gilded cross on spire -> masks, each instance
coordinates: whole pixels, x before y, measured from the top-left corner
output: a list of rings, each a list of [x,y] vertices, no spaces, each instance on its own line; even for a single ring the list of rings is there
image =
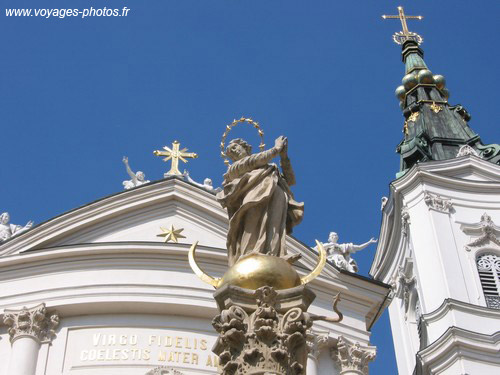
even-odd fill
[[[405,15],[403,7],[399,5],[398,9],[399,15],[382,15],[382,19],[400,19],[402,25],[403,31],[397,32],[393,35],[393,39],[395,43],[399,44],[403,44],[407,40],[413,40],[419,44],[423,43],[423,38],[416,33],[409,31],[406,20],[411,19],[415,19],[422,20],[424,16],[411,16]]]
[[[159,156],[165,156],[164,161],[172,160],[171,169],[163,175],[166,177],[170,175],[182,175],[178,168],[179,164],[179,159],[185,163],[188,161],[184,158],[196,158],[199,156],[195,153],[187,153],[187,148],[180,149],[180,144],[177,140],[172,143],[172,149],[166,146],[163,147],[164,151],[157,150],[153,151],[154,155]]]

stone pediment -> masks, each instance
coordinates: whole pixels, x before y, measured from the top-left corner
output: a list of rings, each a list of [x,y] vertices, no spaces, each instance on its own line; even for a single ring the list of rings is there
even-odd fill
[[[70,245],[122,242],[154,242],[159,243],[164,242],[164,237],[158,237],[162,232],[161,227],[168,228],[172,225],[177,229],[183,229],[182,234],[185,238],[180,239],[179,243],[191,244],[196,241],[205,246],[225,248],[227,225],[227,217],[214,195],[200,188],[176,178],[171,178],[112,195],[65,213],[35,227],[23,234],[0,245],[0,255],[13,254],[25,251]]]

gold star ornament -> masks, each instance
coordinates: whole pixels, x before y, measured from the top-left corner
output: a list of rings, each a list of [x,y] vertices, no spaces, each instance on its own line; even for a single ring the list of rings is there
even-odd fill
[[[172,224],[169,229],[165,229],[167,228],[160,227],[163,233],[157,235],[157,237],[164,237],[165,239],[165,243],[169,242],[170,241],[177,243],[178,243],[178,239],[182,238],[186,238],[186,237],[180,234],[184,229],[183,228],[177,229],[176,230]]]

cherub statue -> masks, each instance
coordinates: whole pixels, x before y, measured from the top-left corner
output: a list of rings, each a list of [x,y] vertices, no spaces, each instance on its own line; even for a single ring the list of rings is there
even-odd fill
[[[366,243],[360,245],[356,245],[352,243],[347,243],[339,244],[338,241],[339,238],[337,232],[331,232],[329,235],[328,242],[323,244],[324,247],[327,252],[327,259],[332,262],[341,269],[346,270],[350,272],[355,273],[359,271],[356,261],[350,255],[356,252],[362,250],[371,244],[377,242],[377,239],[372,238]]]
[[[228,212],[229,220],[229,229],[227,237],[227,246],[230,267],[241,257],[255,253],[265,254],[280,257],[287,259],[285,245],[286,234],[291,233],[293,227],[302,221],[303,211],[303,203],[296,202],[289,187],[295,184],[295,178],[287,152],[287,138],[280,136],[275,141],[275,145],[271,149],[252,154],[250,145],[244,140],[240,138],[231,140],[226,149],[226,154],[233,162],[224,175],[223,190],[217,194],[217,199]],[[282,174],[276,164],[268,163],[277,156],[281,158]]]
[[[33,225],[33,221],[28,221],[28,223],[23,227],[19,225],[10,224],[10,217],[9,213],[5,212],[0,215],[0,242],[20,234],[30,229]]]
[[[123,185],[125,190],[127,190],[150,182],[149,180],[145,180],[145,176],[143,172],[142,171],[138,171],[135,173],[132,171],[128,163],[128,157],[124,156],[122,160],[126,167],[127,172],[131,178],[131,180],[129,180],[123,181]]]
[[[198,183],[191,178],[188,171],[184,169],[183,176],[187,181],[204,189],[208,191],[217,193],[223,190],[220,187],[216,188],[213,187],[213,184],[211,179],[209,178],[205,178],[203,184]]]

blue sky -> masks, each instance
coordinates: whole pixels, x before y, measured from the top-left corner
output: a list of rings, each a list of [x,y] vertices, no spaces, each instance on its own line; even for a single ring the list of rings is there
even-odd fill
[[[432,72],[446,76],[451,104],[461,103],[473,115],[470,124],[486,143],[500,142],[497,120],[498,47],[500,4],[497,0],[465,1],[371,1],[193,0],[2,0],[0,31],[2,54],[0,61],[0,106],[3,162],[0,171],[0,211],[10,211],[13,223],[39,222],[122,189],[121,182],[127,178],[121,159],[126,154],[134,170],[141,169],[151,181],[159,179],[168,168],[151,152],[177,139],[200,157],[185,166],[196,181],[210,176],[219,185],[224,168],[218,146],[226,124],[242,116],[252,117],[262,125],[269,146],[281,133],[289,137],[289,153],[297,176],[296,199],[306,203],[304,222],[293,232],[301,241],[312,244],[315,238],[325,241],[329,231],[338,231],[341,241],[359,243],[378,236],[381,218],[380,198],[388,193],[388,185],[398,170],[399,158],[394,149],[402,137],[403,119],[394,92],[404,74],[399,47],[392,42],[391,35],[402,28],[398,21],[380,19],[381,14],[397,14],[397,5],[404,5],[407,13],[424,15],[424,21],[409,21],[409,27],[424,37],[425,60]],[[127,17],[50,18],[5,16],[5,8],[106,8],[131,8]],[[372,366],[372,374],[396,374],[396,369],[388,320],[386,313],[373,329],[373,343],[378,346],[378,358]],[[367,274],[374,252],[374,245],[356,256],[363,275]],[[231,135],[245,137],[256,146],[259,140],[252,128],[236,128]]]

